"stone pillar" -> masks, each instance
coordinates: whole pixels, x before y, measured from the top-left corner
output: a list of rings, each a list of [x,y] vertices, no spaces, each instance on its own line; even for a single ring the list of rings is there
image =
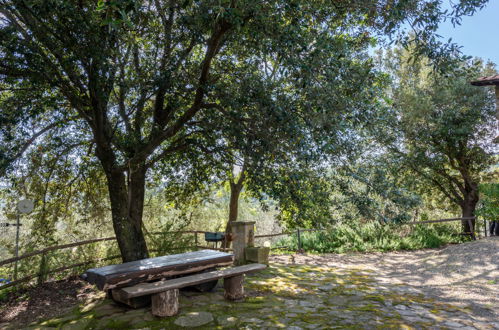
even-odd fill
[[[232,229],[232,233],[234,256],[234,265],[242,265],[246,263],[245,256],[245,248],[254,245],[254,228],[255,222],[249,222],[237,221],[231,223]]]

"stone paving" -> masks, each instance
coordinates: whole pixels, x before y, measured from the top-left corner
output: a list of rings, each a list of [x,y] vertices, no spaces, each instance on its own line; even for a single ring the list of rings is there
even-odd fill
[[[415,288],[404,285],[391,285],[377,281],[375,273],[359,269],[344,269],[322,266],[272,264],[264,271],[247,277],[245,285],[247,298],[239,302],[231,302],[223,300],[223,289],[220,284],[214,291],[209,293],[183,292],[180,299],[180,313],[176,316],[162,319],[151,316],[150,307],[135,310],[120,306],[100,295],[66,315],[29,326],[33,329],[57,328],[62,329],[187,329],[191,328],[208,329],[333,329],[337,328],[360,329],[391,328],[400,329],[499,329],[499,320],[483,320],[475,316],[470,309],[451,305],[428,298]]]

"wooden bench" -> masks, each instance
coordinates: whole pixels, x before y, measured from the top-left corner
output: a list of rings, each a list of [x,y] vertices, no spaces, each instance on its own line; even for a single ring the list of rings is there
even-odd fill
[[[178,300],[179,294],[179,289],[224,278],[224,288],[225,290],[224,297],[229,300],[235,300],[242,299],[244,295],[243,280],[246,273],[258,271],[266,268],[266,265],[260,264],[250,264],[246,265],[192,275],[149,283],[143,283],[128,287],[120,288],[112,290],[113,299],[120,301],[127,301],[139,297],[151,295],[152,309],[152,314],[161,317],[177,315],[179,306]]]

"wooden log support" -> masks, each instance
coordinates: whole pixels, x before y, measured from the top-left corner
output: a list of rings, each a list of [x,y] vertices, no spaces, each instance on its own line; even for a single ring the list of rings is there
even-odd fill
[[[179,289],[174,289],[154,294],[151,297],[152,306],[151,311],[153,315],[160,317],[173,316],[177,314],[179,309]]]
[[[235,300],[239,300],[244,298],[244,289],[243,285],[244,279],[244,274],[236,276],[224,278],[224,297],[225,299],[234,301]]]

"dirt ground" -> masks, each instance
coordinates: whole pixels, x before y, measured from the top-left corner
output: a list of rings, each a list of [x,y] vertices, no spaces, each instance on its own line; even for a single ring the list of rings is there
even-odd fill
[[[76,277],[72,277],[65,280],[52,282],[48,282],[38,287],[31,287],[15,292],[11,292],[5,300],[0,302],[0,330],[2,327],[2,323],[16,324],[20,327],[25,326],[36,320],[49,318],[61,315],[71,310],[78,304],[86,300],[91,296],[97,294],[92,286]]]

